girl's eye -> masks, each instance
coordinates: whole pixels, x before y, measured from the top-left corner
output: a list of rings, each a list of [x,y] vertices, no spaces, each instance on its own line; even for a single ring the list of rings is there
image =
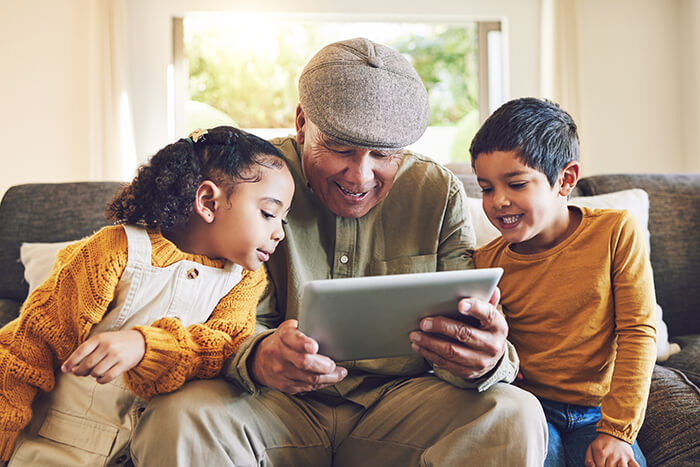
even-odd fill
[[[516,183],[511,183],[509,186],[514,189],[521,189],[525,187],[526,186],[526,182],[520,182]]]
[[[269,219],[267,218],[272,218],[276,217],[274,215],[263,210],[261,210],[261,214],[262,214],[264,218]]]
[[[484,193],[490,193],[493,189],[490,187],[481,187],[481,192]]]
[[[288,223],[289,222],[285,219],[281,219],[281,221],[283,225],[287,225]]]

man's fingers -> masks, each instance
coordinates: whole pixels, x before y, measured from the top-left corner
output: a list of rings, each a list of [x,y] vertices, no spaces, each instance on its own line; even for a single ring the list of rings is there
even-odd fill
[[[296,320],[291,319],[283,322],[278,328],[280,338],[286,346],[297,352],[308,353],[314,354],[314,353],[318,352],[318,345],[315,340],[308,337],[297,329],[298,323]]]
[[[310,373],[314,375],[320,375],[332,373],[335,369],[336,365],[334,361],[328,357],[318,354],[300,353],[289,350],[285,352],[285,358],[297,369],[304,373]]]
[[[489,303],[495,307],[496,306],[497,306],[500,301],[501,295],[500,290],[497,286],[489,300]]]
[[[472,379],[480,377],[483,372],[478,369],[482,367],[477,363],[479,360],[476,354],[469,356],[462,356],[462,360],[458,363],[447,358],[442,354],[433,351],[428,347],[423,347],[413,343],[412,348],[424,358],[432,362],[437,366],[448,371],[454,375],[461,378]]]
[[[458,309],[461,314],[474,317],[481,323],[481,327],[487,329],[495,329],[507,331],[507,325],[505,319],[497,310],[493,304],[476,299],[469,298],[461,299],[458,305]],[[500,292],[498,294],[500,298]]]
[[[420,324],[420,329],[426,333],[445,336],[453,340],[461,343],[473,349],[492,355],[500,353],[503,349],[498,346],[500,340],[493,339],[493,330],[484,330],[473,326],[463,322],[444,317],[438,316],[423,319]]]
[[[282,380],[280,389],[284,392],[292,394],[303,392],[311,392],[337,383],[347,376],[347,369],[340,367],[336,367],[331,373],[325,374],[316,374],[314,375],[300,371],[295,368],[290,368]]]
[[[445,367],[450,363],[458,364],[461,366],[470,367],[483,365],[484,361],[483,353],[453,341],[433,335],[418,332],[414,332],[409,336],[412,344],[434,355],[430,360],[439,365]]]

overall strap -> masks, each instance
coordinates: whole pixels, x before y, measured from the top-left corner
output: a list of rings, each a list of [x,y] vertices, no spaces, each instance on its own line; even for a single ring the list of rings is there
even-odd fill
[[[128,254],[127,267],[143,267],[151,265],[152,246],[147,230],[143,227],[131,225],[123,224],[123,227],[127,235],[128,243]]]

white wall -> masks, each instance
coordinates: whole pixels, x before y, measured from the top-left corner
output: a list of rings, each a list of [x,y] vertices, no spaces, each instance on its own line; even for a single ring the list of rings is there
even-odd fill
[[[700,0],[682,0],[679,13],[681,22],[680,29],[681,58],[680,69],[680,77],[683,153],[685,157],[685,171],[700,172]]]
[[[87,42],[88,30],[84,18],[83,0],[24,0],[17,2],[2,0],[0,19],[0,48],[3,54],[0,69],[0,188],[0,195],[12,184],[32,182],[82,180],[89,178],[88,140],[85,136],[88,127],[87,74]]]
[[[582,157],[584,174],[627,172],[680,172],[687,169],[682,130],[685,119],[681,110],[681,63],[689,58],[684,56],[685,50],[680,43],[680,1],[636,0],[585,0],[579,2],[580,76],[581,115],[579,121],[582,143]]]

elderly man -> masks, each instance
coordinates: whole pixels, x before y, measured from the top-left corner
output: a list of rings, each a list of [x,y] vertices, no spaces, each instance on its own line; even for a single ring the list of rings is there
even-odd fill
[[[471,268],[474,237],[465,206],[465,196],[460,182],[440,164],[401,149],[417,140],[429,124],[428,94],[414,69],[397,51],[363,38],[330,44],[317,53],[305,67],[299,81],[300,103],[296,111],[296,136],[273,141],[288,160],[297,188],[286,228],[286,239],[267,264],[271,284],[257,309],[261,331],[243,343],[226,366],[225,379],[192,382],[176,393],[154,399],[143,415],[131,449],[135,465],[163,465],[398,466],[419,465],[542,466],[546,448],[546,423],[536,398],[508,384],[517,374],[518,358],[506,339],[507,325],[492,303],[463,299],[458,310],[482,322],[476,327],[442,317],[426,318],[410,337],[414,356],[338,363],[318,353],[318,344],[297,329],[301,288],[309,280]]]

